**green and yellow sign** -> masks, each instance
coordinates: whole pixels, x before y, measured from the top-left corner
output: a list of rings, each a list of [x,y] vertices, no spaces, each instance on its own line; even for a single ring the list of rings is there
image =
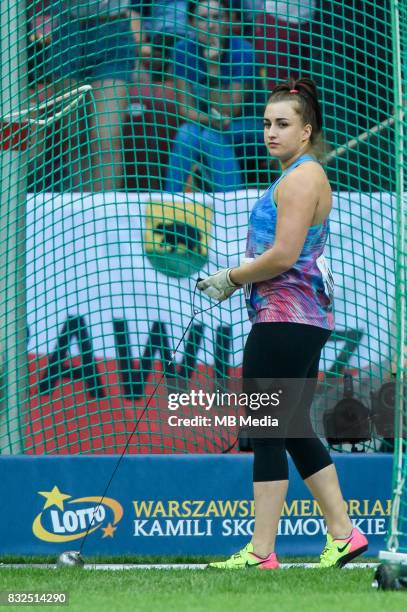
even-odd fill
[[[151,202],[147,205],[144,244],[145,253],[155,269],[169,276],[178,277],[188,277],[200,270],[208,258],[208,243],[212,217],[212,210],[206,206],[192,201],[179,200],[175,199],[171,201]]]

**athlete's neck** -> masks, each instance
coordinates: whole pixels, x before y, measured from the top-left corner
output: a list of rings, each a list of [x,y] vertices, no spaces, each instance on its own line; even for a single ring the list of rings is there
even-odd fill
[[[301,157],[304,155],[312,155],[311,151],[307,150],[305,150],[298,153],[286,160],[280,160],[281,167],[284,172],[287,169],[293,164]]]

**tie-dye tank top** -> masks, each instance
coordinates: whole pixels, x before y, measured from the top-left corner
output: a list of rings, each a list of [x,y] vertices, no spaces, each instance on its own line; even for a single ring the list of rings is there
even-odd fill
[[[329,229],[329,222],[326,218],[323,223],[309,228],[300,256],[294,266],[287,271],[269,280],[253,283],[245,287],[246,302],[251,323],[268,322],[292,322],[316,326],[327,329],[334,329],[333,300],[333,277],[323,253]],[[246,249],[246,258],[252,259],[257,257],[273,246],[277,220],[277,208],[274,198],[274,190],[278,183],[291,171],[303,162],[317,159],[309,155],[303,155],[284,171],[280,177],[271,185],[255,204],[250,215]]]

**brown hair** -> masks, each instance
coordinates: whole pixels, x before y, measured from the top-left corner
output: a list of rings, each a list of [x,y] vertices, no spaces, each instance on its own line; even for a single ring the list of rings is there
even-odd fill
[[[313,80],[305,77],[298,79],[290,78],[288,81],[278,84],[273,90],[266,104],[274,102],[287,101],[293,101],[297,102],[296,111],[300,116],[305,126],[308,122],[312,127],[310,142],[312,152],[319,161],[323,162],[329,148],[324,139],[322,128],[322,114],[318,94],[317,86]]]

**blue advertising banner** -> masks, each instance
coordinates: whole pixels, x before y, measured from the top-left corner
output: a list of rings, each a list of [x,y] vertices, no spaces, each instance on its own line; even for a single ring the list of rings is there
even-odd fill
[[[249,540],[254,526],[254,506],[251,481],[252,455],[151,455],[147,456],[125,456],[106,497],[96,513],[95,520],[84,551],[85,555],[213,555],[233,553]],[[117,456],[2,456],[0,460],[2,469],[0,519],[1,531],[0,554],[33,555],[56,555],[65,550],[78,549],[117,460]],[[391,506],[391,486],[392,456],[383,454],[334,455],[348,509],[354,524],[369,537],[369,554],[375,554],[383,547]],[[277,553],[288,555],[318,555],[325,542],[325,525],[319,509],[290,462],[290,488],[280,522]]]

